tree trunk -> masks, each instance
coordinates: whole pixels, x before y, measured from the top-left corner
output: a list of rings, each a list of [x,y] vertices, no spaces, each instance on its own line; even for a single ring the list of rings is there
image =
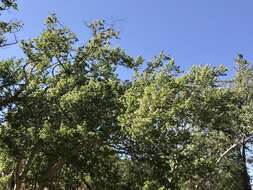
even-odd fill
[[[244,143],[242,147],[242,159],[243,169],[242,174],[243,182],[243,186],[244,190],[252,190],[251,188],[250,177],[247,170],[247,166],[246,153],[246,144]]]
[[[15,182],[14,186],[14,190],[21,190],[22,186],[22,179],[19,173],[20,173],[22,162],[21,164],[21,160],[17,161],[16,167],[14,173],[14,184]]]
[[[14,190],[21,190],[22,186],[22,181],[20,179],[16,179],[15,183]]]

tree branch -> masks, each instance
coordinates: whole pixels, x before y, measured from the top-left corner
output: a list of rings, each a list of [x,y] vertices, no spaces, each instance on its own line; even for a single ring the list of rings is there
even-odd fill
[[[253,139],[253,135],[249,135],[249,136],[240,140],[239,142],[235,143],[231,146],[223,153],[221,154],[219,158],[216,162],[217,163],[218,163],[231,151],[238,146],[243,145],[250,141],[251,139],[252,137]]]

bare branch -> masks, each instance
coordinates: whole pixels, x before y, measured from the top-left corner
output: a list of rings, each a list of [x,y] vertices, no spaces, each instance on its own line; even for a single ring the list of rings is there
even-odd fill
[[[233,145],[228,148],[225,152],[221,154],[219,158],[216,162],[217,163],[218,163],[231,151],[235,148],[239,146],[244,145],[248,142],[250,142],[250,141],[253,137],[253,135],[249,135],[248,137],[240,139],[242,140],[238,142],[233,144]]]
[[[14,36],[14,40],[16,41],[8,43],[7,43],[0,45],[0,48],[13,45],[17,44],[18,42],[17,38],[15,33],[13,34]]]
[[[232,150],[238,146],[239,144],[240,146],[240,143],[236,143],[231,146],[222,154],[220,156],[216,163],[219,163],[222,159],[224,157]]]

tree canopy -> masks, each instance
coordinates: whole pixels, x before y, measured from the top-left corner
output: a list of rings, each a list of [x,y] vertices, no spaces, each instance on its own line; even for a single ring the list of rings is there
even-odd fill
[[[149,62],[145,62],[143,57],[133,57],[127,54],[122,47],[114,47],[112,41],[118,38],[119,33],[102,20],[91,22],[88,26],[91,32],[91,38],[86,42],[81,42],[71,30],[62,24],[53,13],[46,20],[44,29],[38,37],[28,40],[21,40],[20,44],[25,56],[21,59],[0,59],[0,189],[31,190],[56,189],[111,190],[205,190],[250,190],[249,166],[252,161],[251,157],[253,130],[252,126],[253,120],[253,67],[241,54],[235,59],[237,71],[233,77],[225,76],[228,70],[223,66],[200,65],[192,67],[189,71],[182,71],[172,58],[163,52]],[[15,34],[22,25],[16,21],[0,21],[0,48],[17,43]],[[0,0],[0,14],[6,14],[6,10],[18,8],[15,0]],[[119,66],[135,72],[130,80],[122,80],[117,70]],[[11,33],[14,37],[14,42],[8,41]]]

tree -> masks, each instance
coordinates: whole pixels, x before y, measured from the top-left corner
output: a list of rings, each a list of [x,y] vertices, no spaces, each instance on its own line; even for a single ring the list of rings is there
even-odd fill
[[[0,60],[0,88],[1,92],[0,93],[0,111],[5,107],[11,103],[16,101],[23,89],[24,83],[27,78],[24,71],[25,65],[21,65],[20,60],[7,59],[9,60]],[[12,21],[4,20],[0,20],[0,48],[13,45],[18,43],[17,38],[15,33],[19,31],[22,26],[21,22],[10,20]],[[17,9],[17,5],[15,0],[0,0],[0,15],[5,15],[7,11],[14,9],[15,10]],[[13,36],[14,39],[7,39],[10,38]]]
[[[22,24],[20,22],[16,21],[11,21],[1,20],[0,23],[0,47],[3,47],[16,44],[17,43],[17,39],[15,34],[20,28]],[[11,9],[17,9],[17,5],[16,0],[1,0],[0,3],[0,15],[2,15],[4,14]],[[8,41],[7,36],[11,35],[9,34],[13,34],[14,39],[12,41]]]
[[[3,178],[9,177],[9,186],[14,180],[14,189],[21,189],[24,184],[26,189],[37,187],[66,188],[83,184],[88,188],[92,186],[90,180],[96,188],[103,187],[116,189],[117,185],[113,179],[117,179],[117,160],[119,159],[114,146],[118,138],[117,118],[120,106],[118,99],[124,88],[115,71],[118,64],[131,68],[137,65],[134,59],[126,55],[122,49],[109,47],[110,40],[118,35],[113,29],[104,27],[103,21],[94,22],[90,25],[93,35],[92,39],[85,45],[78,47],[73,46],[77,39],[71,31],[59,23],[56,17],[52,15],[46,21],[47,27],[40,37],[26,42],[22,41],[22,47],[27,57],[25,61],[27,70],[29,70],[30,77],[25,86],[21,99],[7,108],[5,120],[1,129],[1,137],[2,152],[9,158],[4,170]],[[64,177],[58,174],[64,172]]]
[[[46,19],[45,28],[39,37],[26,41],[21,41],[21,47],[24,52],[24,58],[19,60],[11,59],[1,60],[0,71],[0,109],[1,113],[0,132],[0,188],[20,190],[25,189],[86,189],[90,190],[101,189],[163,190],[167,189],[180,190],[198,190],[202,189],[213,190],[250,189],[248,167],[252,136],[252,65],[240,55],[237,57],[238,69],[235,76],[228,82],[223,77],[228,70],[222,66],[214,67],[206,65],[193,66],[189,72],[183,72],[171,57],[162,53],[146,64],[142,57],[130,57],[121,47],[113,47],[112,42],[120,34],[100,20],[88,24],[92,34],[92,38],[85,43],[80,42],[75,34],[69,29],[61,24],[54,13]],[[116,69],[120,66],[133,70],[135,74],[131,80],[125,81],[118,76]],[[10,23],[2,26],[7,28],[0,35],[3,41],[1,46],[9,45],[6,33],[14,31]],[[1,11],[16,7],[15,1],[1,1]]]
[[[143,184],[145,181],[155,181],[158,186],[173,189],[239,189],[243,188],[243,180],[238,180],[238,173],[242,168],[243,165],[239,162],[238,152],[231,154],[222,165],[217,165],[217,161],[224,150],[236,137],[232,130],[238,130],[238,125],[234,126],[237,110],[237,101],[234,93],[229,89],[220,85],[220,78],[226,71],[224,67],[211,67],[207,66],[193,67],[189,73],[182,75],[173,72],[175,69],[173,60],[157,72],[146,72],[139,74],[133,84],[126,92],[122,100],[125,107],[124,112],[120,117],[120,121],[129,143],[125,144],[132,159],[139,163],[146,163],[151,170],[150,176],[144,176]],[[236,184],[232,181],[237,177]]]

